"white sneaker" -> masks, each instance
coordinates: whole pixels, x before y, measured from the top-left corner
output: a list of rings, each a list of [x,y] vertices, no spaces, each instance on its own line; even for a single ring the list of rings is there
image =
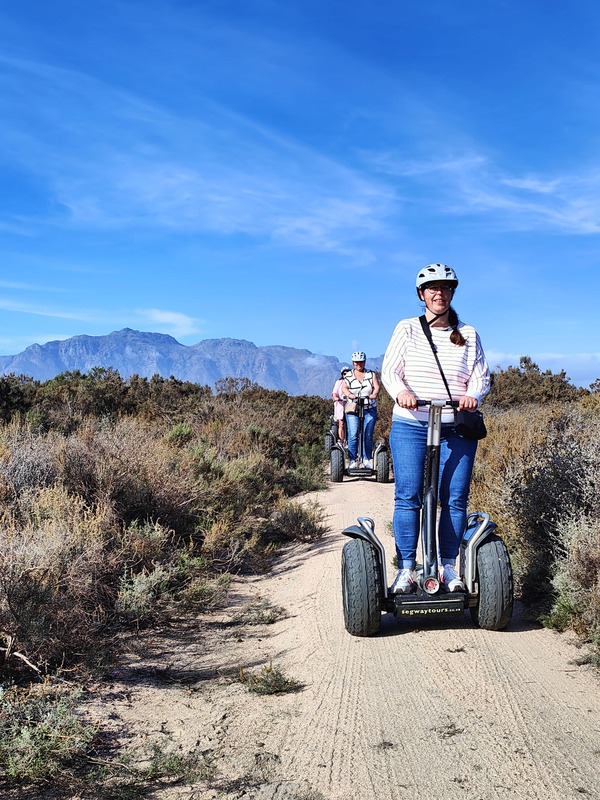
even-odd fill
[[[368,469],[372,469],[372,463],[371,459],[364,459],[363,462],[363,468]]]
[[[416,584],[413,578],[413,570],[406,568],[404,568],[399,570],[390,590],[392,594],[405,593],[410,593],[416,589]]]
[[[351,460],[349,464],[349,469],[356,469],[357,465],[357,461],[355,460]]]
[[[464,591],[464,585],[453,565],[448,564],[441,567],[440,572],[440,578],[442,582],[446,587],[449,592]]]

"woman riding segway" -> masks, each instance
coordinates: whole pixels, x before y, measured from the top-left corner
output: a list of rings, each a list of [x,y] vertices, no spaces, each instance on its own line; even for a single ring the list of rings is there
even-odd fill
[[[365,353],[361,351],[355,351],[352,355],[353,368],[345,373],[344,380],[341,390],[347,401],[352,401],[360,400],[363,404],[363,421],[361,434],[359,437],[359,417],[355,409],[350,413],[348,402],[346,404],[346,421],[348,445],[348,455],[350,460],[349,469],[353,469],[359,466],[358,462],[362,460],[361,466],[365,469],[372,469],[373,433],[377,417],[376,402],[380,387],[376,373],[365,369],[366,357]],[[358,452],[359,439],[362,441],[362,452]]]
[[[334,404],[334,411],[333,418],[337,426],[337,437],[341,444],[345,446],[345,441],[344,404],[344,397],[342,390],[345,376],[351,368],[346,365],[342,365],[340,371],[340,377],[336,381],[333,388],[331,397]]]
[[[414,574],[422,501],[424,467],[427,449],[427,410],[418,406],[418,400],[434,400],[448,398],[448,393],[433,350],[437,355],[452,396],[459,409],[475,410],[490,388],[489,368],[476,329],[460,321],[451,304],[458,282],[456,272],[446,265],[437,263],[428,265],[418,272],[416,280],[417,295],[425,305],[425,320],[433,337],[431,347],[418,317],[401,320],[396,326],[385,354],[382,369],[382,383],[395,401],[390,439],[395,479],[395,497],[393,526],[399,570],[391,588],[391,593],[409,593],[416,589]],[[467,502],[477,442],[460,436],[455,430],[453,409],[448,405],[442,410],[441,425],[439,484],[440,517],[439,522],[440,578],[447,591],[461,591],[465,588],[455,566],[467,513]]]

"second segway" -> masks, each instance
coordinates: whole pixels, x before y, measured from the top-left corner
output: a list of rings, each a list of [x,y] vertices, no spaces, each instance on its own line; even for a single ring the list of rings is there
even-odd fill
[[[372,466],[365,466],[363,460],[352,466],[346,449],[338,439],[332,446],[330,453],[330,474],[332,482],[339,482],[343,481],[344,476],[364,478],[376,477],[377,482],[385,483],[389,481],[390,467],[388,447],[380,440],[374,444],[372,455]],[[364,418],[365,412],[371,402],[368,398],[358,397],[354,402],[356,406],[356,415],[358,419],[358,438],[356,450],[358,459],[362,458],[364,434]],[[346,441],[348,440],[347,425],[346,427]]]

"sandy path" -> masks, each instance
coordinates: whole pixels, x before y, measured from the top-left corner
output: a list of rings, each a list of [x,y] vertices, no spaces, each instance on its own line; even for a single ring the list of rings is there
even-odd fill
[[[525,624],[516,613],[506,632],[475,630],[467,614],[448,623],[400,624],[391,616],[384,617],[381,631],[375,638],[354,638],[345,632],[341,608],[340,555],[345,539],[338,533],[360,515],[372,516],[391,560],[393,549],[389,527],[393,487],[369,481],[345,481],[318,495],[332,532],[316,545],[293,547],[270,575],[237,584],[237,603],[257,594],[286,609],[287,615],[272,625],[249,628],[224,628],[165,640],[162,648],[116,671],[102,701],[119,727],[126,724],[136,747],[143,740],[164,742],[164,748],[204,752],[216,768],[211,782],[170,790],[155,797],[236,798],[251,800],[368,800],[418,797],[497,798],[600,798],[600,683],[590,668],[575,664],[581,653],[566,637]],[[251,668],[270,661],[304,685],[298,693],[264,697],[252,694],[233,679],[240,665]]]

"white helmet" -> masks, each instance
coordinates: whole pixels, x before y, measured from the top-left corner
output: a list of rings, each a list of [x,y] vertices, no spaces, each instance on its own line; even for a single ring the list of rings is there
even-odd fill
[[[340,371],[342,375],[352,369],[351,367],[345,364],[344,364],[340,366]]]
[[[458,279],[453,269],[445,264],[437,263],[433,263],[422,268],[419,272],[416,279],[416,287],[418,291],[420,289],[429,282],[440,281],[446,281],[451,283],[453,288],[456,288],[458,284]]]
[[[352,355],[351,359],[354,363],[355,361],[359,362],[366,361],[366,354],[362,351],[356,351],[352,353]]]

